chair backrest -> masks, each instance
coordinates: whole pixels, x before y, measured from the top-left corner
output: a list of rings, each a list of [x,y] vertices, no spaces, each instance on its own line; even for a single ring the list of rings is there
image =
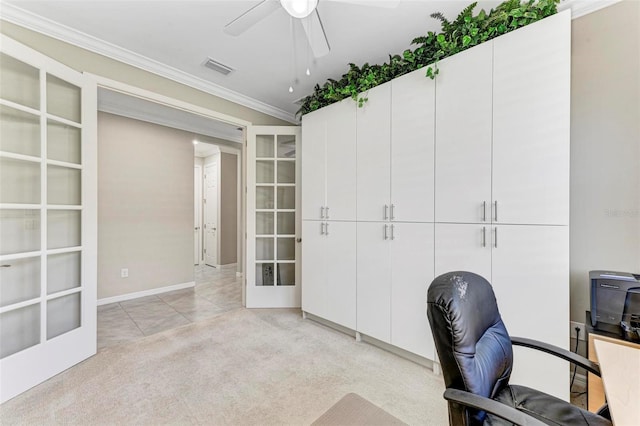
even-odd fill
[[[427,301],[427,313],[444,378],[446,387],[458,389],[491,398],[501,389],[508,384],[512,368],[513,356],[510,338],[499,313],[493,289],[487,280],[475,273],[460,271],[441,275],[432,282],[428,290]],[[472,424],[484,420],[485,413],[450,405],[450,420],[455,424],[466,424],[470,419]],[[459,413],[451,413],[453,407]]]

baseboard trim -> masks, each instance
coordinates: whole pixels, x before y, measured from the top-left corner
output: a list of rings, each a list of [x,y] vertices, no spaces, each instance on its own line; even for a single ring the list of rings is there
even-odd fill
[[[156,288],[137,292],[129,293],[121,295],[99,299],[97,301],[98,306],[129,300],[136,299],[142,297],[159,294],[182,289],[195,287],[195,281],[189,282]]]

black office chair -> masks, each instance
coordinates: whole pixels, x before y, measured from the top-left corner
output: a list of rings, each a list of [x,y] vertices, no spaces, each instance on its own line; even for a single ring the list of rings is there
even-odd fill
[[[599,376],[599,367],[590,361],[569,351],[529,339],[510,337],[499,313],[493,289],[487,280],[476,274],[468,272],[452,272],[437,277],[428,288],[427,313],[441,365],[446,387],[444,397],[448,402],[449,422],[452,426],[489,424],[550,425],[612,425],[610,419],[606,417],[606,406],[597,414],[589,412],[557,398],[527,387],[509,384],[513,361],[512,345],[519,345],[543,351],[571,362]]]

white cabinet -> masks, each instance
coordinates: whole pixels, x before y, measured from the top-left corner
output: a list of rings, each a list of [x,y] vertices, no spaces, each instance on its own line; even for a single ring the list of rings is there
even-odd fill
[[[357,173],[357,220],[368,221],[387,220],[389,216],[390,202],[390,140],[391,82],[370,89],[367,95],[368,101],[364,103],[363,107],[357,108],[357,161],[356,165]]]
[[[468,271],[476,273],[491,281],[491,235],[492,229],[489,225],[473,224],[457,224],[435,223],[435,276],[454,271]]]
[[[437,77],[436,115],[435,222],[477,223],[490,220],[491,181],[492,95],[492,42],[486,42],[478,46],[443,60],[438,65],[440,71]]]
[[[569,166],[570,97],[570,14],[561,13],[494,40],[493,167],[493,200],[498,202],[498,223],[558,224],[567,225],[569,221]]]
[[[325,222],[304,220],[303,225],[302,266],[302,310],[352,329],[356,329],[356,222]]]
[[[356,105],[350,98],[339,102],[305,115],[302,120],[302,179],[304,189],[302,195],[302,218],[310,220],[356,220],[356,170],[354,166],[356,159]]]
[[[391,198],[390,203],[393,207],[393,220],[408,222],[434,222],[434,167],[435,81],[425,77],[426,70],[421,69],[395,79],[391,83]]]
[[[393,239],[390,244],[391,248],[391,343],[396,346],[429,359],[434,359],[435,348],[426,313],[427,290],[434,277],[433,261],[434,257],[434,223],[393,223]]]

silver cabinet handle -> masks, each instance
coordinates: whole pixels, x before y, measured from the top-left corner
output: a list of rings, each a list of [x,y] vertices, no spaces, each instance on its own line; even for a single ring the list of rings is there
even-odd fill
[[[498,220],[498,200],[494,201],[494,219],[497,223]]]
[[[385,204],[384,206],[384,210],[383,219],[386,220],[388,219],[388,205]]]
[[[482,231],[482,247],[486,247],[486,228],[487,227],[483,226]]]
[[[329,223],[325,223],[325,235],[329,235],[329,231],[328,228],[329,230],[328,226],[329,228]]]
[[[389,239],[393,240],[395,239],[394,232],[394,226],[392,223],[391,228],[391,238]]]
[[[323,222],[321,222],[321,235],[324,235],[325,231],[324,233],[324,229],[325,223]]]
[[[486,222],[486,208],[487,202],[485,201],[483,201],[483,208],[482,221],[485,222]]]
[[[389,226],[385,224],[383,230],[383,236],[384,240],[387,240],[388,239],[387,230],[387,226]]]
[[[395,205],[393,204],[391,204],[390,209],[390,219],[393,220],[395,219],[395,213],[394,215]]]
[[[494,244],[494,248],[497,248],[498,246],[498,229],[496,226],[495,231]]]
[[[320,218],[323,219],[324,219],[324,208],[322,205],[320,208]]]
[[[325,207],[325,218],[328,219],[329,219],[329,207]]]

